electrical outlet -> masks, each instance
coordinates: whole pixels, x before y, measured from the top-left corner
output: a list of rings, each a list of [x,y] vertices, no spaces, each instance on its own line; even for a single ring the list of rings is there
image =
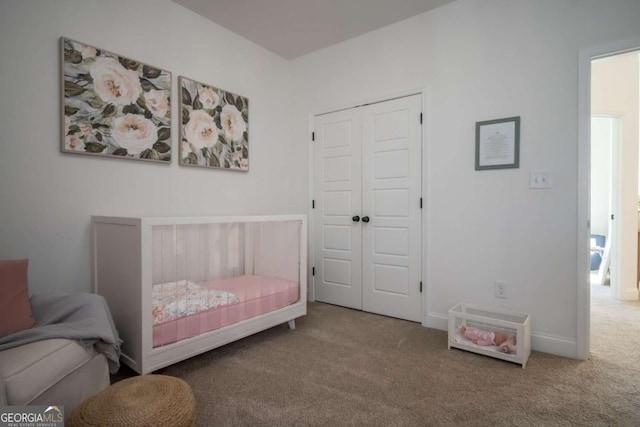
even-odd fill
[[[503,281],[495,281],[494,284],[494,289],[495,297],[498,298],[507,299],[507,283]]]

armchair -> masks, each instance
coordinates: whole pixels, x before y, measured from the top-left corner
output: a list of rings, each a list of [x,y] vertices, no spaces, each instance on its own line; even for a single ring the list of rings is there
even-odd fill
[[[86,398],[97,393],[108,386],[110,382],[109,371],[116,372],[119,366],[120,342],[105,300],[100,296],[92,294],[53,294],[32,296],[30,301],[36,326],[0,338],[0,405],[63,405],[67,416]]]

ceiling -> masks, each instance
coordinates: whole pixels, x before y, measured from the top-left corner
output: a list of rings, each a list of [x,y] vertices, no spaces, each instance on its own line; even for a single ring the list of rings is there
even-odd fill
[[[450,2],[454,0],[172,0],[191,10],[287,59],[295,58],[422,13]]]

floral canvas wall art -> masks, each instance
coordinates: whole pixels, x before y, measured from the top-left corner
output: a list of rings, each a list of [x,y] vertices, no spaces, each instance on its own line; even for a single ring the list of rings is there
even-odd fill
[[[207,167],[219,168],[242,171],[248,171],[249,144],[248,139],[248,111],[249,107],[247,98],[180,76],[179,85],[181,92],[180,118],[181,126],[180,151],[180,164]]]
[[[63,111],[63,123],[62,152],[81,153],[107,157],[150,160],[169,163],[171,159],[171,110],[170,106],[171,84],[171,73],[74,40],[62,38]]]

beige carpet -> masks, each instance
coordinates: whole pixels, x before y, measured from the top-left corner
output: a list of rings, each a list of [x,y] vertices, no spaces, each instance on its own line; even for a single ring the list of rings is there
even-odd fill
[[[509,426],[640,426],[640,304],[613,302],[594,291],[592,330],[592,359],[584,362],[534,352],[525,370],[518,365],[458,350],[447,350],[446,332],[424,328],[417,324],[319,303],[309,303],[308,316],[297,321],[297,329],[293,331],[282,325],[164,369],[161,373],[182,378],[192,386],[197,400],[197,425],[266,426],[346,425],[413,426],[467,425],[478,426],[504,425]]]

